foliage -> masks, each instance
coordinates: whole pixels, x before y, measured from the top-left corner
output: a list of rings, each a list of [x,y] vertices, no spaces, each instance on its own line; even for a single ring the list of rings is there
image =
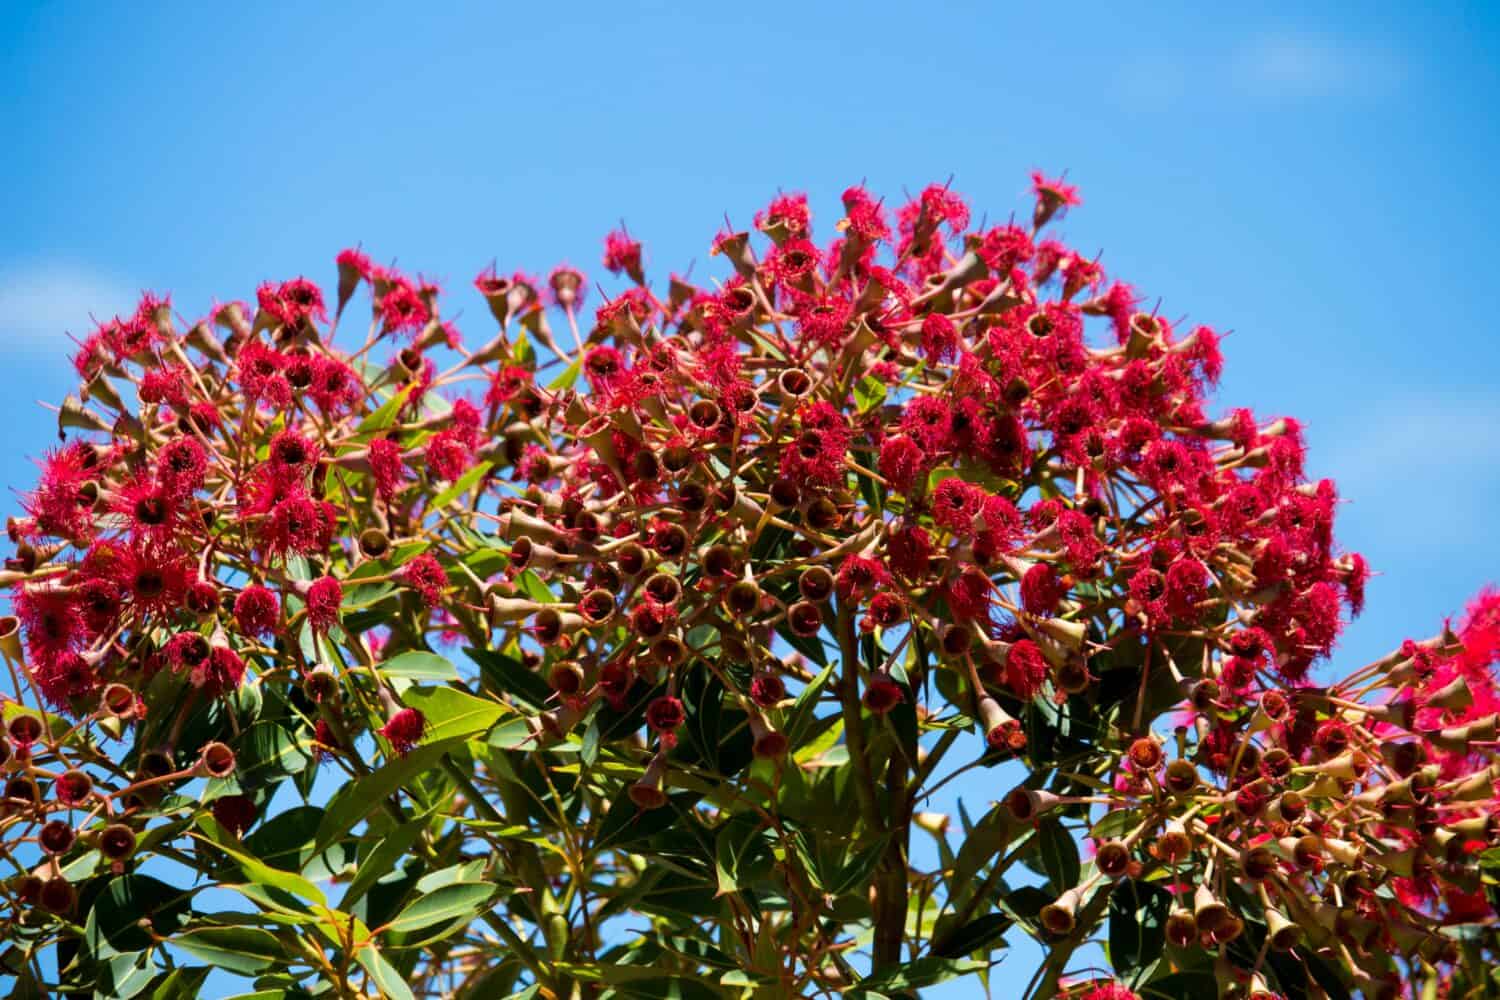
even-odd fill
[[[1203,413],[1222,362],[1210,327],[1183,332],[1043,229],[1078,200],[1071,185],[1037,176],[1032,224],[972,228],[963,199],[935,185],[895,213],[851,187],[832,243],[814,245],[805,198],[787,195],[712,246],[731,273],[713,288],[648,284],[640,243],[613,232],[603,262],[629,285],[580,326],[586,280],[579,271],[477,278],[494,329],[476,350],[441,316],[439,288],[344,251],[331,322],[320,288],[304,279],[261,285],[255,307],[233,301],[188,325],[157,295],[94,330],[75,357],[81,388],[58,411],[63,444],[44,458],[3,577],[16,611],[0,628],[16,694],[4,710],[4,969],[19,996],[186,997],[232,973],[254,997],[579,997],[906,996],[959,976],[986,982],[1020,935],[1045,946],[1030,997],[1389,996],[1406,984],[1455,996],[1492,992],[1496,887],[1495,755],[1500,599],[1482,595],[1462,625],[1325,684],[1320,663],[1363,598],[1365,562],[1333,542],[1334,485],[1306,482],[1297,422]],[[354,345],[340,322],[357,293],[373,306],[367,336]],[[934,810],[955,787],[995,788],[952,816]],[[1092,940],[1106,949],[1107,972],[1079,950]]]

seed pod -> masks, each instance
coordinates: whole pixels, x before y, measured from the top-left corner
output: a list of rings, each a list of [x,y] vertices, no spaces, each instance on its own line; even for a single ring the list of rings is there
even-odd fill
[[[798,576],[798,591],[806,601],[820,603],[828,599],[834,590],[835,578],[829,570],[822,566],[813,566],[806,569]]]
[[[236,757],[234,751],[223,742],[213,741],[204,745],[200,753],[198,769],[201,774],[215,778],[227,778],[236,771]]]
[[[1062,801],[1060,796],[1043,790],[1035,790],[1023,787],[1018,787],[1010,792],[1004,799],[1005,808],[1011,817],[1019,823],[1028,823],[1059,805]]]
[[[1284,952],[1297,947],[1303,939],[1303,933],[1300,926],[1275,909],[1269,908],[1265,911],[1265,919],[1268,937],[1274,950]]]
[[[1076,924],[1076,911],[1081,898],[1081,890],[1076,887],[1065,892],[1054,901],[1043,907],[1039,915],[1040,924],[1050,934],[1055,937],[1061,937],[1071,933]]]
[[[137,842],[136,833],[125,823],[115,823],[107,826],[100,832],[97,843],[98,849],[105,858],[114,861],[124,860],[134,853]]]
[[[1098,869],[1108,877],[1117,879],[1126,874],[1129,869],[1131,858],[1130,849],[1121,840],[1111,840],[1103,843],[1097,849],[1095,859]]]
[[[788,609],[787,616],[788,624],[794,634],[804,637],[816,636],[821,630],[823,626],[822,613],[818,605],[804,599],[794,604]]]
[[[1184,908],[1174,908],[1169,914],[1165,926],[1166,939],[1175,947],[1184,949],[1197,945],[1199,936],[1197,923],[1192,911]]]
[[[657,754],[651,761],[640,779],[631,785],[629,792],[630,800],[641,810],[652,810],[664,806],[668,800],[664,788],[664,782],[666,766],[665,754]]]

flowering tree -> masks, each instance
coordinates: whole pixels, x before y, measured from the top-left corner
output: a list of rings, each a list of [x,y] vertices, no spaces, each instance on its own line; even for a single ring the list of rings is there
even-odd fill
[[[184,996],[225,989],[209,967],[240,976],[254,996],[531,997],[905,996],[957,976],[985,980],[1022,935],[1044,947],[1028,997],[1489,996],[1495,954],[1498,596],[1480,596],[1461,623],[1338,678],[1322,661],[1363,599],[1366,563],[1334,545],[1334,484],[1305,482],[1299,424],[1203,409],[1222,365],[1213,329],[1180,330],[1043,228],[1079,200],[1070,185],[1036,175],[1032,222],[974,229],[964,201],[937,185],[893,214],[861,187],[850,188],[833,242],[815,245],[805,197],[786,195],[712,245],[728,276],[712,288],[648,283],[641,245],[622,230],[608,237],[604,266],[627,282],[584,323],[585,275],[562,266],[545,283],[488,270],[475,281],[494,320],[472,351],[440,313],[440,290],[344,251],[334,304],[309,280],[272,283],[187,325],[156,295],[84,339],[75,358],[81,388],[59,408],[62,445],[45,455],[2,578],[15,607],[0,636],[16,695],[3,706],[3,970],[19,995]],[[374,306],[362,343],[339,326],[356,294]],[[956,786],[979,790],[952,818],[933,811]]]

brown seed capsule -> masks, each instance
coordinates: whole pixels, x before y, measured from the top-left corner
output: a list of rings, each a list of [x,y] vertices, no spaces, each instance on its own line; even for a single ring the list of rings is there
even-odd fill
[[[53,914],[63,914],[71,911],[76,901],[76,893],[71,884],[64,877],[55,877],[46,881],[41,887],[38,900],[44,908]]]
[[[606,622],[613,616],[616,610],[616,603],[614,595],[608,590],[596,588],[590,591],[581,598],[578,604],[579,613],[590,625],[597,625]]]
[[[44,852],[53,855],[59,855],[67,852],[72,847],[76,840],[76,833],[71,823],[58,819],[44,824],[38,833],[38,844]]]
[[[615,557],[615,566],[624,577],[633,577],[641,573],[645,568],[648,562],[648,555],[645,549],[639,544],[632,542],[621,546]]]
[[[969,651],[973,644],[975,639],[974,631],[966,625],[958,624],[953,624],[945,627],[941,630],[939,641],[942,650],[948,657],[957,657]]]
[[[137,707],[136,695],[127,685],[116,682],[106,685],[101,695],[100,704],[101,711],[117,719],[127,719],[134,715]]]
[[[665,756],[659,755],[653,758],[640,779],[631,785],[629,792],[631,800],[641,810],[652,810],[664,806],[668,800],[664,788],[664,781],[666,765]]]
[[[23,746],[28,746],[38,741],[42,737],[43,728],[41,719],[31,714],[21,714],[14,717],[7,726],[11,742]]]
[[[669,607],[677,604],[682,594],[682,588],[676,576],[664,573],[656,573],[646,581],[644,588],[648,596],[657,603]]]
[[[383,557],[389,550],[390,546],[388,534],[374,527],[361,532],[358,540],[361,553],[367,558],[376,559]]]
[[[1192,911],[1179,908],[1171,911],[1166,922],[1165,929],[1167,939],[1175,948],[1188,948],[1198,943],[1198,927]]]
[[[723,577],[731,577],[736,575],[738,561],[732,548],[726,545],[712,545],[703,555],[700,560],[703,575],[707,578],[712,579]]]
[[[801,497],[801,490],[799,484],[794,480],[786,478],[780,478],[772,482],[769,488],[769,496],[773,506],[784,509],[797,507]]]
[[[571,697],[581,693],[585,684],[585,675],[581,665],[572,661],[559,661],[553,665],[548,675],[549,686],[560,695]]]
[[[798,588],[801,595],[806,601],[821,603],[829,598],[834,590],[835,578],[827,568],[820,566],[814,566],[806,569],[799,575]]]
[[[222,742],[215,741],[205,744],[200,753],[200,769],[208,776],[216,778],[227,778],[235,772],[237,764],[234,751]]]
[[[802,515],[803,523],[813,530],[822,533],[828,533],[837,528],[843,519],[837,505],[831,500],[825,497],[818,497],[806,505]]]
[[[1081,897],[1079,889],[1075,887],[1062,894],[1053,902],[1043,907],[1039,915],[1040,924],[1047,932],[1055,937],[1061,937],[1070,933],[1076,925],[1076,910]]]
[[[817,604],[804,600],[794,604],[788,609],[787,618],[788,624],[794,634],[805,637],[815,636],[820,632],[823,626],[823,620],[822,613]]]
[[[1126,874],[1130,866],[1131,857],[1129,848],[1120,840],[1111,840],[1099,845],[1096,854],[1096,863],[1100,871],[1110,878],[1119,878]]]
[[[59,801],[67,805],[76,805],[84,801],[91,795],[93,788],[93,781],[90,775],[82,770],[70,769],[60,776],[55,785],[55,793]]]
[[[724,600],[726,608],[734,615],[741,617],[754,613],[759,607],[761,594],[758,586],[750,580],[740,580],[726,591]]]
[[[116,823],[105,827],[98,837],[98,848],[104,857],[113,861],[124,860],[134,853],[137,841],[134,831],[128,826],[122,823]]]

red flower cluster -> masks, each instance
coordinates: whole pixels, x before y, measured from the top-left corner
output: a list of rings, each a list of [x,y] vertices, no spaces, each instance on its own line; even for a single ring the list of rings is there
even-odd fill
[[[713,246],[733,272],[712,289],[674,278],[663,294],[646,284],[641,244],[620,229],[606,240],[603,266],[633,283],[578,326],[586,278],[567,266],[538,281],[489,269],[475,280],[497,328],[474,352],[440,316],[438,288],[374,264],[358,249],[340,253],[333,327],[320,288],[303,278],[260,286],[256,310],[231,302],[183,330],[166,300],[147,294],[134,314],[99,325],[74,358],[82,389],[61,408],[61,428],[79,435],[45,457],[24,518],[12,521],[10,656],[54,712],[148,730],[169,762],[112,794],[139,794],[218,761],[206,747],[177,746],[193,706],[235,701],[248,681],[307,707],[309,740],[336,759],[372,730],[403,755],[423,741],[428,722],[381,673],[383,662],[440,634],[510,656],[551,688],[553,700],[528,721],[536,746],[559,740],[605,705],[650,739],[631,798],[642,809],[664,804],[687,715],[682,683],[690,664],[707,663],[761,760],[786,758],[789,689],[816,683],[805,657],[838,653],[851,712],[913,711],[976,726],[990,754],[1028,759],[1047,713],[1091,718],[1088,771],[1113,783],[1107,798],[1035,792],[1007,799],[1018,820],[1105,803],[1128,823],[1098,822],[1099,865],[1037,916],[1039,933],[1066,937],[1091,890],[1148,871],[1171,893],[1168,937],[1228,964],[1248,918],[1223,899],[1251,898],[1270,947],[1336,954],[1363,988],[1378,990],[1399,974],[1391,959],[1451,962],[1453,946],[1428,925],[1494,918],[1470,859],[1497,838],[1494,808],[1500,597],[1481,597],[1460,631],[1398,652],[1325,688],[1312,674],[1363,602],[1367,565],[1334,543],[1335,486],[1306,480],[1297,421],[1206,413],[1223,362],[1211,327],[1181,330],[1087,258],[1040,231],[1080,201],[1072,185],[1035,174],[1033,224],[978,227],[958,193],[936,184],[893,212],[861,186],[846,190],[834,240],[816,244],[806,198],[782,194],[754,217],[758,234],[722,232]],[[373,306],[366,341],[347,352],[333,343],[339,317],[362,286]],[[1185,713],[1173,757],[1151,733],[1154,719],[1179,704]],[[547,305],[563,310],[576,348],[553,338]],[[258,814],[227,804],[220,822],[242,831]],[[1128,988],[1098,984],[1089,1000],[1130,1000]],[[1236,983],[1262,988],[1259,970],[1235,968]],[[459,362],[441,372],[433,355],[450,348]],[[475,377],[483,398],[458,394]]]

